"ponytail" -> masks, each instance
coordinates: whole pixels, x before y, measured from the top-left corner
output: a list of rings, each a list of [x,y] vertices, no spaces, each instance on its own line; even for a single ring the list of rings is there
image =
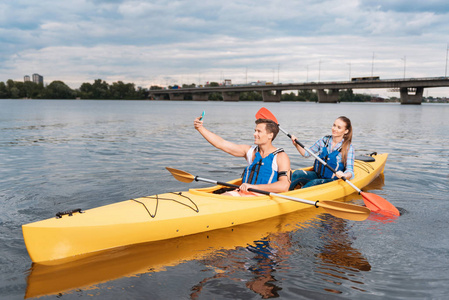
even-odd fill
[[[351,123],[350,119],[344,116],[340,116],[338,119],[342,120],[346,125],[346,129],[349,131],[343,136],[344,140],[342,146],[341,155],[342,153],[342,160],[345,167],[346,167],[346,165],[348,154],[352,140],[353,132]]]

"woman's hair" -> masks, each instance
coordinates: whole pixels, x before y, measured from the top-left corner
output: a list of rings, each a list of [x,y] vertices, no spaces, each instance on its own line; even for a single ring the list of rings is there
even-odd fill
[[[269,119],[258,119],[254,122],[257,124],[265,124],[266,126],[266,131],[269,133],[273,133],[273,137],[272,142],[275,139],[279,131],[279,126],[273,121]]]
[[[346,124],[346,128],[349,132],[344,135],[344,141],[342,145],[342,151],[341,149],[342,159],[344,165],[346,168],[346,163],[349,150],[352,140],[353,132],[351,123],[350,119],[344,116],[341,116],[336,119],[339,119],[345,123]]]

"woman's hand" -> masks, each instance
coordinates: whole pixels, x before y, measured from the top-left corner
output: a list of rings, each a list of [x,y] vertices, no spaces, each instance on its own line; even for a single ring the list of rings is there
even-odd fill
[[[291,139],[292,143],[298,151],[304,158],[305,154],[305,149],[297,143],[296,142],[297,138],[295,137],[297,136],[291,135]]]
[[[296,142],[295,142],[297,138],[295,137],[297,136],[291,135],[291,139],[294,146],[296,147],[297,146]]]
[[[338,171],[334,174],[339,178],[345,177],[346,179],[350,179],[352,177],[351,173],[347,172],[349,173],[343,173],[342,171]]]

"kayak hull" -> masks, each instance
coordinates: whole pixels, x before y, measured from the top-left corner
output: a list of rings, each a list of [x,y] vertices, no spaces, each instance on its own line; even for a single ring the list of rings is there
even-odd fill
[[[134,199],[87,210],[83,212],[75,212],[70,216],[65,214],[60,218],[52,218],[23,225],[22,230],[28,252],[32,261],[42,263],[52,263],[56,260],[73,259],[78,256],[123,246],[163,240],[244,224],[269,218],[314,206],[271,196],[241,197],[226,196],[210,193],[220,187],[215,186],[210,188],[192,189],[184,192],[168,193]],[[313,201],[339,199],[356,191],[341,179],[329,183],[304,189],[290,191],[282,194]],[[375,162],[355,162],[355,177],[351,182],[361,189],[383,172],[388,154],[375,155]],[[231,182],[238,184],[238,179]]]

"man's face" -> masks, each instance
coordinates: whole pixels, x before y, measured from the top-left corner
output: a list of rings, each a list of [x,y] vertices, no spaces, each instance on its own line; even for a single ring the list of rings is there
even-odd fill
[[[259,145],[265,144],[271,141],[273,137],[273,133],[268,133],[266,129],[266,124],[262,123],[258,124],[257,123],[254,133],[254,144]]]

